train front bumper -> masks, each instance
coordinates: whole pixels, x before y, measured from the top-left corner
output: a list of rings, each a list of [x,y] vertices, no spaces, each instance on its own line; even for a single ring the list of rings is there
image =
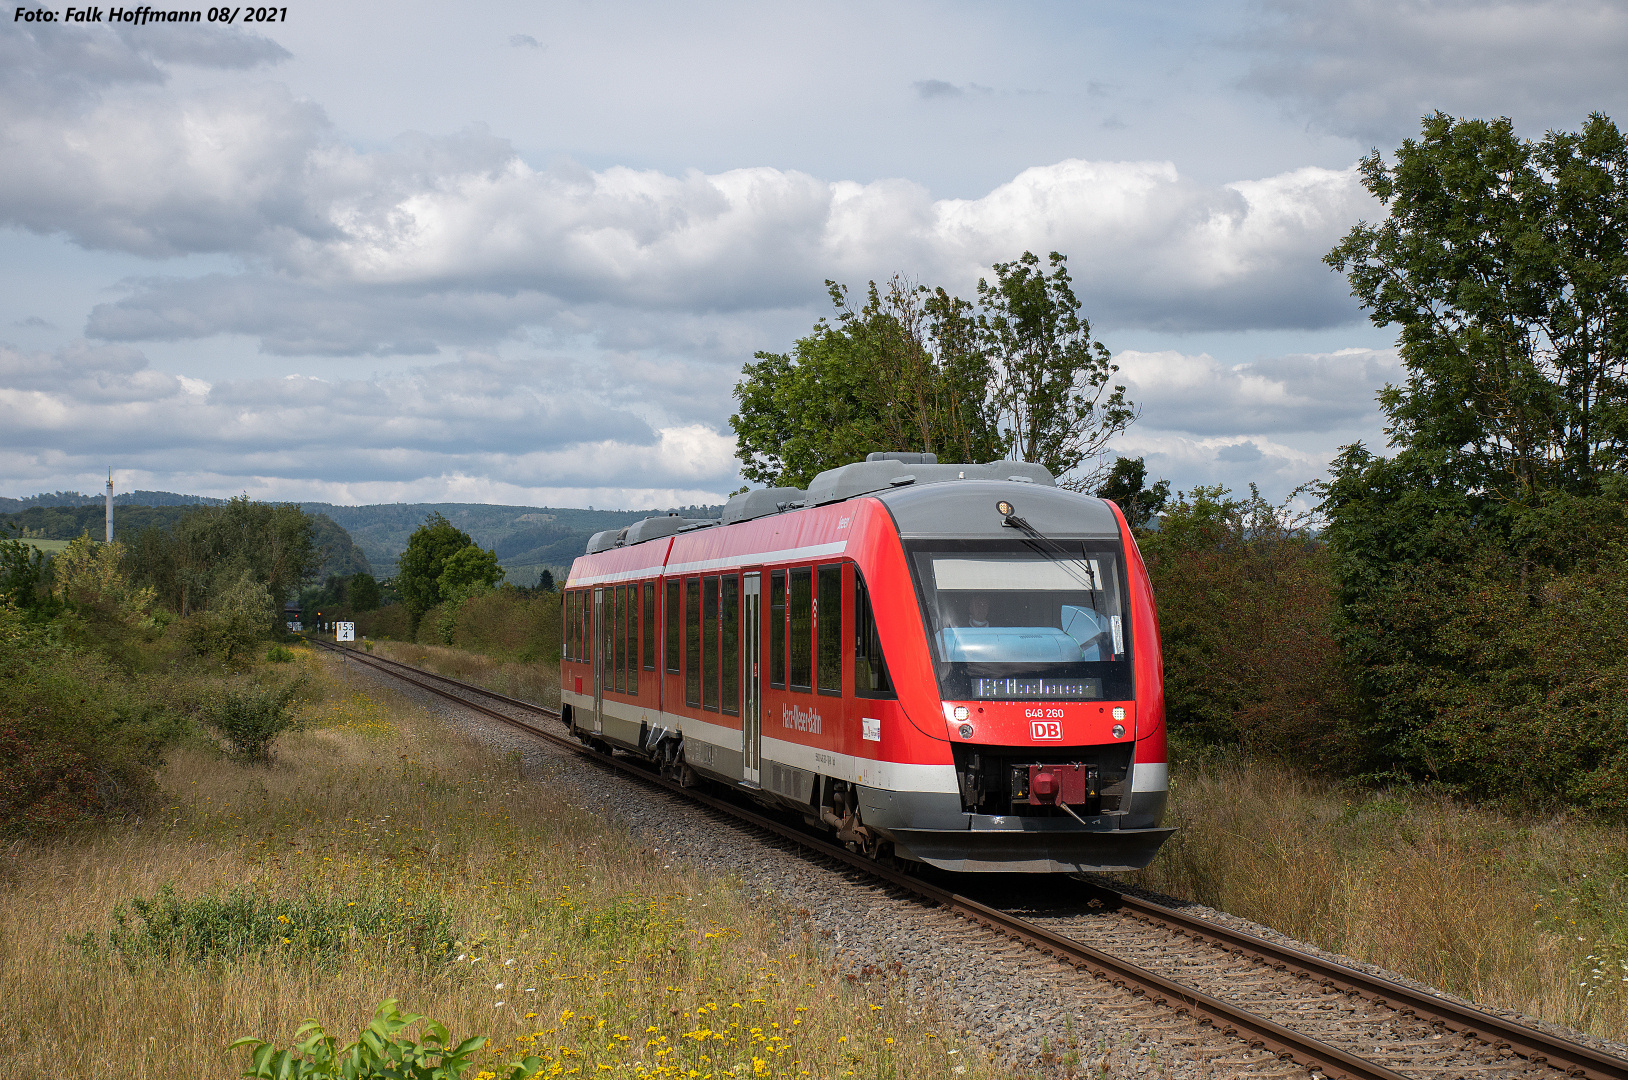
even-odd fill
[[[1175,829],[1153,826],[1151,817],[1140,820],[1126,817],[1086,818],[1086,826],[1069,819],[1002,817],[968,814],[968,828],[961,830],[888,829],[900,854],[949,871],[1047,873],[1127,871],[1146,867]]]
[[[899,855],[951,871],[1051,873],[1127,871],[1146,867],[1175,829],[1160,827],[1163,792],[1144,806],[1133,804],[1130,812],[1086,815],[1083,822],[1063,817],[998,816],[963,812],[956,794],[903,792],[860,786],[859,797],[864,823],[893,841]]]

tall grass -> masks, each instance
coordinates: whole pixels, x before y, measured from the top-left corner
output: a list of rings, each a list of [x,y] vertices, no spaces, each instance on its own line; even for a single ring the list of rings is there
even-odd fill
[[[968,1053],[947,1057],[953,1042],[891,976],[849,982],[821,963],[801,922],[749,897],[740,886],[677,867],[544,785],[517,780],[513,765],[450,733],[433,716],[382,693],[366,694],[336,682],[336,661],[298,648],[300,668],[318,669],[325,695],[302,704],[301,727],[275,744],[270,765],[241,766],[200,739],[172,752],[160,777],[163,812],[45,846],[11,846],[0,871],[0,1074],[9,1077],[169,1078],[234,1076],[245,1060],[224,1047],[241,1034],[286,1043],[304,1017],[319,1016],[332,1032],[359,1031],[386,997],[434,1017],[455,1032],[491,1035],[478,1064],[489,1069],[530,1052],[583,1074],[654,1075],[659,1065],[684,1075],[859,1076],[936,1075],[958,1061],[971,1077],[994,1075],[994,1067]],[[403,949],[401,929],[434,923],[418,940],[444,947]],[[206,928],[232,947],[193,949]]]
[[[1501,1006],[1619,1040],[1628,1033],[1628,830],[1559,814],[1520,820],[1425,790],[1359,791],[1233,752],[1210,750],[1185,754],[1173,774],[1170,823],[1180,828],[1151,868],[1131,876],[1138,883],[1267,925],[1320,947],[1371,962],[1487,1005]]]
[[[390,641],[373,643],[375,653],[384,657],[487,688],[512,697],[550,707],[559,705],[559,664],[530,663],[501,659],[461,649]]]

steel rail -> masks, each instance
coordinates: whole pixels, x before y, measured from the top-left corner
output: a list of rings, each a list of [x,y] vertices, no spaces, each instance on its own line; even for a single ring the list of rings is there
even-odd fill
[[[1407,1080],[1405,1075],[1259,1016],[1244,1009],[1008,913],[925,882],[773,818],[664,778],[633,762],[590,749],[573,739],[542,729],[407,675],[426,677],[554,719],[561,715],[556,711],[393,660],[345,650],[360,662],[642,781],[699,802],[888,883],[1064,962],[1182,1014],[1196,1015],[1199,1023],[1332,1077],[1354,1080]],[[1507,1048],[1526,1060],[1590,1080],[1628,1080],[1628,1061],[1331,961],[1092,883],[1087,884],[1110,905],[1200,942],[1213,942],[1225,950],[1248,954],[1279,970],[1295,970],[1325,988],[1339,989],[1502,1049]],[[326,648],[339,651],[334,643],[311,639]]]

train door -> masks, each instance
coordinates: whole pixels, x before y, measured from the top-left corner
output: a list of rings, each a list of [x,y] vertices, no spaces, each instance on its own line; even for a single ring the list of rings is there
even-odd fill
[[[750,573],[743,576],[741,649],[743,757],[743,779],[753,784],[760,784],[761,703],[759,661],[761,647],[760,636],[760,573]]]
[[[603,733],[603,694],[605,667],[605,657],[611,632],[604,615],[604,590],[596,588],[593,592],[594,626],[596,631],[593,664],[594,700],[591,728],[594,733]]]

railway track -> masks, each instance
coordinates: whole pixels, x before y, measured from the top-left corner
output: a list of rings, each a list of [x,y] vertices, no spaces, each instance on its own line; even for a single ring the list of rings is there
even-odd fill
[[[557,711],[384,658],[346,649],[351,659],[642,782],[671,791],[882,881],[895,889],[1021,943],[1066,966],[1124,988],[1204,1036],[1226,1036],[1318,1075],[1365,1080],[1470,1076],[1530,1080],[1562,1075],[1593,1080],[1628,1080],[1628,1061],[1569,1039],[1093,883],[1087,884],[1088,906],[1081,907],[1079,881],[1064,890],[1027,888],[1027,899],[1016,905],[990,894],[997,890],[979,881],[970,886],[986,899],[969,897],[877,863],[805,830],[738,804],[667,781],[630,759],[599,753],[556,731]]]

